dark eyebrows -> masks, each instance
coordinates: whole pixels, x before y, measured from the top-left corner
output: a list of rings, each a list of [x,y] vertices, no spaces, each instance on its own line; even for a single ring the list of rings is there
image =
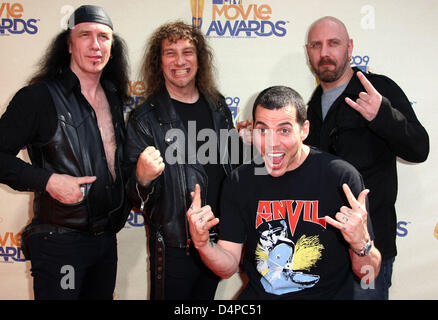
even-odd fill
[[[293,124],[287,121],[285,122],[280,123],[276,126],[279,127],[288,126],[293,127]],[[254,127],[258,126],[259,125],[267,127],[269,127],[268,125],[261,121],[256,121],[254,125]]]
[[[256,121],[254,125],[254,127],[258,125],[266,126],[267,128],[267,126],[264,122],[260,121]]]
[[[94,31],[89,28],[85,27],[84,27],[77,30],[77,34],[90,33]],[[112,31],[98,30],[97,33],[99,35],[103,35],[110,36],[114,33]]]
[[[185,51],[190,50],[194,52],[196,52],[196,47],[194,45],[191,45],[184,47],[180,50],[184,52]],[[170,51],[174,51],[178,50],[176,49],[172,46],[168,46],[166,47],[162,47],[162,52]]]

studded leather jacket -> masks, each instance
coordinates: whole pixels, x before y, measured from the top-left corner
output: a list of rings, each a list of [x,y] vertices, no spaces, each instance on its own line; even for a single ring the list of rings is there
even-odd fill
[[[127,128],[127,138],[125,144],[125,161],[129,168],[130,174],[127,184],[127,194],[133,205],[145,213],[146,223],[162,236],[167,246],[183,248],[189,245],[189,232],[186,217],[186,212],[192,202],[190,192],[194,190],[196,184],[200,184],[201,190],[207,190],[207,184],[220,182],[209,182],[203,166],[197,162],[193,164],[167,163],[165,157],[167,148],[178,142],[165,136],[170,129],[179,129],[187,133],[183,124],[172,105],[168,91],[164,90],[151,97],[131,113]],[[165,160],[165,171],[147,187],[143,187],[137,183],[135,173],[137,160],[141,152],[148,146],[153,146],[159,150]],[[218,138],[221,129],[234,130],[231,113],[223,98],[217,106],[207,98],[208,105],[211,109],[214,127]],[[227,176],[233,168],[230,157],[228,153],[228,159],[220,162]],[[202,205],[206,205],[206,194],[201,192]]]

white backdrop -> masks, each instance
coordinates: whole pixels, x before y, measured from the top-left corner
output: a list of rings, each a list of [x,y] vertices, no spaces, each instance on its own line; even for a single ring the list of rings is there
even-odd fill
[[[433,166],[437,159],[436,142],[437,129],[436,94],[437,82],[435,74],[438,64],[435,56],[438,48],[438,2],[434,0],[331,0],[308,0],[304,2],[293,0],[166,0],[154,1],[132,0],[96,0],[89,3],[104,6],[111,17],[116,30],[127,42],[131,65],[131,86],[132,104],[126,107],[127,113],[139,99],[145,87],[138,81],[138,72],[146,41],[152,31],[160,25],[178,18],[191,24],[193,15],[202,16],[201,30],[207,35],[215,52],[218,84],[231,109],[242,120],[249,118],[252,101],[257,93],[268,86],[280,84],[290,86],[298,90],[307,101],[315,86],[315,80],[307,65],[304,44],[307,27],[320,16],[333,15],[344,21],[354,41],[353,62],[363,68],[389,76],[400,85],[409,98],[418,117],[430,135],[431,153],[424,164],[410,164],[399,160],[398,232],[398,256],[394,265],[393,285],[390,291],[390,299],[438,299],[438,216],[433,207],[433,200],[437,194],[435,183],[438,179]],[[35,70],[36,64],[45,51],[51,39],[58,33],[72,11],[85,2],[74,0],[18,1],[0,1],[0,115],[4,112],[13,95],[25,82]],[[33,299],[30,263],[23,260],[19,242],[21,230],[32,216],[32,194],[17,192],[4,185],[0,185],[0,299]],[[148,285],[148,271],[144,221],[138,213],[132,212],[124,229],[118,235],[119,265],[115,299],[147,299]],[[241,275],[237,274],[230,279],[221,282],[217,294],[216,299],[231,299],[242,285]],[[198,14],[191,12],[192,3],[198,3]],[[28,159],[26,152],[22,151],[19,156]]]

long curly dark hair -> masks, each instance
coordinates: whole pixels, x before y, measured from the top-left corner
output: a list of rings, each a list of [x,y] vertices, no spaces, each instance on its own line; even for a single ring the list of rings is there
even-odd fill
[[[70,29],[67,29],[56,36],[47,49],[45,54],[41,59],[38,65],[38,69],[28,82],[28,84],[32,84],[43,81],[53,79],[65,72],[70,66],[71,56],[68,49],[70,38]],[[129,98],[128,90],[129,76],[129,67],[127,55],[127,48],[123,39],[116,34],[113,34],[113,41],[111,51],[112,56],[109,60],[102,73],[101,79],[106,79],[112,82],[115,86],[121,98],[125,103]]]
[[[143,62],[141,70],[141,76],[146,86],[145,95],[146,98],[160,91],[164,88],[165,84],[163,73],[161,67],[161,52],[163,40],[167,39],[173,43],[179,40],[188,40],[192,41],[196,48],[198,64],[198,70],[196,76],[196,85],[198,89],[216,102],[219,100],[220,95],[213,77],[215,70],[213,52],[206,40],[204,36],[198,28],[178,20],[179,21],[170,22],[161,26],[153,33],[148,42],[146,50],[143,58]]]

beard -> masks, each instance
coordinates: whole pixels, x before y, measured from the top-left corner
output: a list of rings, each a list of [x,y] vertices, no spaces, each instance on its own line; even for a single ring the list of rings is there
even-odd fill
[[[321,82],[328,82],[328,83],[336,81],[343,75],[349,64],[348,51],[344,58],[339,66],[333,59],[327,58],[322,58],[319,62],[316,68],[312,63],[312,67],[315,73],[318,77]],[[324,71],[319,68],[323,65],[333,65],[335,68],[332,70],[325,69]]]

